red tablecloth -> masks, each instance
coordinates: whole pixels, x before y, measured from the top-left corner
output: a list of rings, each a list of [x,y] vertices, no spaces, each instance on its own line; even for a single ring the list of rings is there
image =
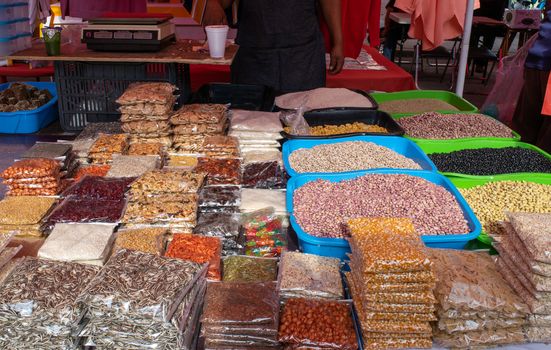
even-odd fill
[[[385,91],[388,92],[411,90],[415,89],[413,76],[383,56],[376,49],[366,46],[363,48],[380,64],[388,69],[383,71],[367,70],[343,70],[339,75],[327,75],[327,87],[341,87],[353,89]],[[210,82],[230,82],[230,70],[229,66],[200,65],[191,65],[191,78],[192,88],[195,92],[200,86]]]

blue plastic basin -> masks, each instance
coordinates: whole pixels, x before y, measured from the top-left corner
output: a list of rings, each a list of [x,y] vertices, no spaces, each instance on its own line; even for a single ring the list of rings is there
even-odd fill
[[[413,170],[367,170],[367,171],[319,175],[321,174],[307,175],[302,175],[290,178],[287,184],[287,209],[290,215],[290,222],[298,237],[300,249],[304,252],[319,255],[339,258],[344,260],[350,251],[349,243],[346,239],[332,238],[322,238],[313,236],[305,232],[297,223],[293,211],[293,192],[297,189],[309,182],[317,180],[325,180],[333,182],[339,182],[345,180],[353,179],[366,174],[403,174],[420,177],[436,184],[442,186],[455,196],[462,210],[470,230],[469,234],[453,234],[421,236],[423,241],[428,247],[435,248],[462,249],[471,240],[475,239],[480,235],[482,228],[480,223],[467,203],[453,184],[445,177],[437,173],[425,171]]]
[[[418,145],[411,141],[402,137],[396,136],[356,136],[352,137],[348,137],[328,139],[295,139],[287,141],[283,145],[283,157],[284,165],[288,174],[293,177],[305,174],[325,174],[323,173],[299,173],[292,169],[289,160],[291,153],[299,149],[309,149],[321,144],[331,144],[355,141],[371,142],[381,146],[386,147],[404,156],[413,160],[420,165],[423,170],[437,172],[436,166],[421,149]],[[370,169],[370,170],[389,169],[389,168]]]
[[[47,89],[52,94],[53,98],[46,104],[38,108],[33,110],[13,112],[0,112],[0,133],[15,134],[26,134],[36,132],[53,122],[58,118],[58,111],[57,106],[58,98],[55,83],[47,82],[23,82],[25,84],[37,87],[39,89]],[[0,92],[6,89],[12,84],[10,83],[0,84]]]

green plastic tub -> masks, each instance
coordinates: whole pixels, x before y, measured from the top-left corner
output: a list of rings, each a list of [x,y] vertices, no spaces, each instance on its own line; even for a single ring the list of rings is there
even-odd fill
[[[534,150],[551,160],[551,155],[535,146],[530,144],[516,141],[499,140],[477,140],[448,142],[447,140],[443,141],[426,141],[417,142],[418,146],[428,155],[435,153],[448,153],[461,150],[469,149],[492,148],[516,147]],[[534,176],[551,179],[551,174],[543,173],[514,173],[484,176],[445,172],[439,172],[447,177],[452,178],[456,177],[463,178],[486,180],[507,180],[513,177],[518,180],[527,180]]]
[[[515,131],[511,129],[511,137],[507,138],[497,137],[474,137],[451,139],[429,139],[417,138],[409,136],[405,133],[404,137],[409,139],[413,141],[418,144],[425,142],[442,142],[453,143],[465,141],[477,141],[481,142],[490,141],[521,141],[521,135]],[[398,124],[401,127],[399,120],[403,118],[409,116],[402,116],[393,118]]]
[[[457,95],[449,91],[431,90],[412,90],[408,91],[405,91],[389,93],[374,93],[370,95],[379,105],[383,102],[398,100],[403,100],[425,98],[440,100],[452,105],[459,110],[439,110],[434,112],[438,112],[447,114],[464,112],[473,113],[478,113],[478,108],[469,102]],[[390,115],[396,119],[401,117],[414,115],[420,113],[414,112],[407,113],[395,113]],[[380,111],[382,110],[379,106]]]
[[[551,185],[551,176],[541,176],[536,174],[528,176],[524,174],[513,174],[509,175],[504,175],[499,178],[501,179],[482,179],[464,178],[454,177],[449,179],[456,187],[460,189],[464,189],[471,188],[477,186],[481,186],[487,183],[501,181],[524,181],[548,185]],[[492,245],[492,240],[483,229],[483,232],[476,238],[481,242],[487,245]]]

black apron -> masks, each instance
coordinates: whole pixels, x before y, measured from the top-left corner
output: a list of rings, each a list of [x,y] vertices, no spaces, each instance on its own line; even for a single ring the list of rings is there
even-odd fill
[[[232,82],[239,84],[258,84],[271,87],[280,92],[290,92],[308,90],[324,86],[326,69],[325,54],[325,48],[317,17],[317,0],[240,0],[239,7],[239,27],[236,41],[240,47],[232,65]]]

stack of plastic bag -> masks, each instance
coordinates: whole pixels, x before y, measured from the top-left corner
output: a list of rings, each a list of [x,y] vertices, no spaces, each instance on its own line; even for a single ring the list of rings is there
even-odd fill
[[[360,218],[347,221],[351,237],[350,243],[352,252],[350,262],[351,272],[346,274],[360,322],[364,343],[368,349],[401,348],[432,348],[432,330],[429,322],[435,320],[435,298],[433,292],[435,278],[431,269],[432,264],[427,255],[422,241],[416,232],[410,219],[378,218]]]
[[[286,178],[286,174],[282,165],[282,158],[280,150],[280,140],[283,138],[281,134],[283,130],[280,120],[280,113],[274,113],[253,111],[233,110],[229,135],[236,137],[239,141],[239,145],[243,159],[243,186],[254,188],[285,188]]]
[[[8,195],[13,196],[50,196],[57,195],[61,189],[61,184],[60,180],[62,175],[60,171],[61,167],[59,160],[43,158],[32,158],[18,161],[3,171],[0,176],[9,189]]]
[[[75,302],[78,296],[100,269],[99,267],[67,262],[59,262],[27,257],[15,261],[13,268],[0,287],[0,324],[2,331],[0,335],[0,349],[34,349],[39,345],[39,349],[71,349],[74,342],[72,335],[75,330],[75,326],[79,319],[79,312]]]
[[[502,222],[503,234],[495,237],[494,245],[499,254],[498,267],[503,276],[528,305],[531,311],[528,324],[524,329],[527,339],[532,342],[551,342],[551,214],[521,213],[507,213],[508,222]]]
[[[297,252],[284,252],[281,257],[279,273],[279,283],[278,287],[280,298],[284,299],[300,297],[309,298],[342,299],[344,296],[341,274],[340,273],[341,263],[339,259]]]
[[[118,154],[123,154],[127,150],[128,144],[129,139],[127,134],[100,134],[98,138],[94,143],[90,149],[88,154],[91,162],[95,164],[110,164],[113,159],[113,155]]]
[[[249,348],[253,349],[274,348],[279,348],[278,331],[279,300],[277,294],[275,282],[259,283],[213,282],[208,284],[203,313],[201,320],[202,324],[201,334],[205,339],[205,349],[230,348]]]
[[[206,136],[217,135],[222,135],[226,129],[227,123],[227,106],[219,104],[190,104],[182,107],[171,116],[170,121],[173,126],[174,138],[173,150],[178,154],[199,154],[202,148],[203,142]]]
[[[169,147],[172,145],[172,127],[169,120],[173,110],[176,99],[175,93],[176,87],[169,83],[159,82],[143,82],[130,84],[123,94],[116,101],[120,105],[122,128],[124,131],[131,134],[133,142],[161,143]]]
[[[21,156],[24,159],[41,158],[52,159],[60,162],[62,171],[64,176],[69,176],[74,173],[78,165],[76,154],[72,151],[72,145],[67,143],[37,142]]]
[[[204,180],[204,175],[185,171],[164,169],[149,171],[130,185],[129,200],[122,222],[127,226],[155,225],[175,228],[182,233],[191,233],[191,229],[197,224],[197,197]]]
[[[27,196],[20,196],[14,197],[10,196],[0,200],[0,234],[4,235],[13,233],[19,236],[29,236],[40,237],[43,233],[42,227],[44,218],[49,212],[57,199],[49,197]]]
[[[434,264],[434,268],[437,279],[435,293],[438,303],[437,307],[438,321],[434,326],[434,340],[437,345],[449,348],[465,348],[488,347],[525,342],[522,328],[526,323],[526,317],[529,311],[528,307],[509,285],[499,272],[491,256],[483,252],[473,252],[457,250],[435,249],[429,249],[429,255]]]
[[[84,326],[80,333],[80,337],[88,337],[87,344],[94,344],[99,348],[126,348],[191,349],[197,335],[196,322],[201,307],[205,285],[206,266],[184,260],[172,259],[136,251],[121,249],[116,252],[99,273],[79,296],[78,301],[83,310]]]

